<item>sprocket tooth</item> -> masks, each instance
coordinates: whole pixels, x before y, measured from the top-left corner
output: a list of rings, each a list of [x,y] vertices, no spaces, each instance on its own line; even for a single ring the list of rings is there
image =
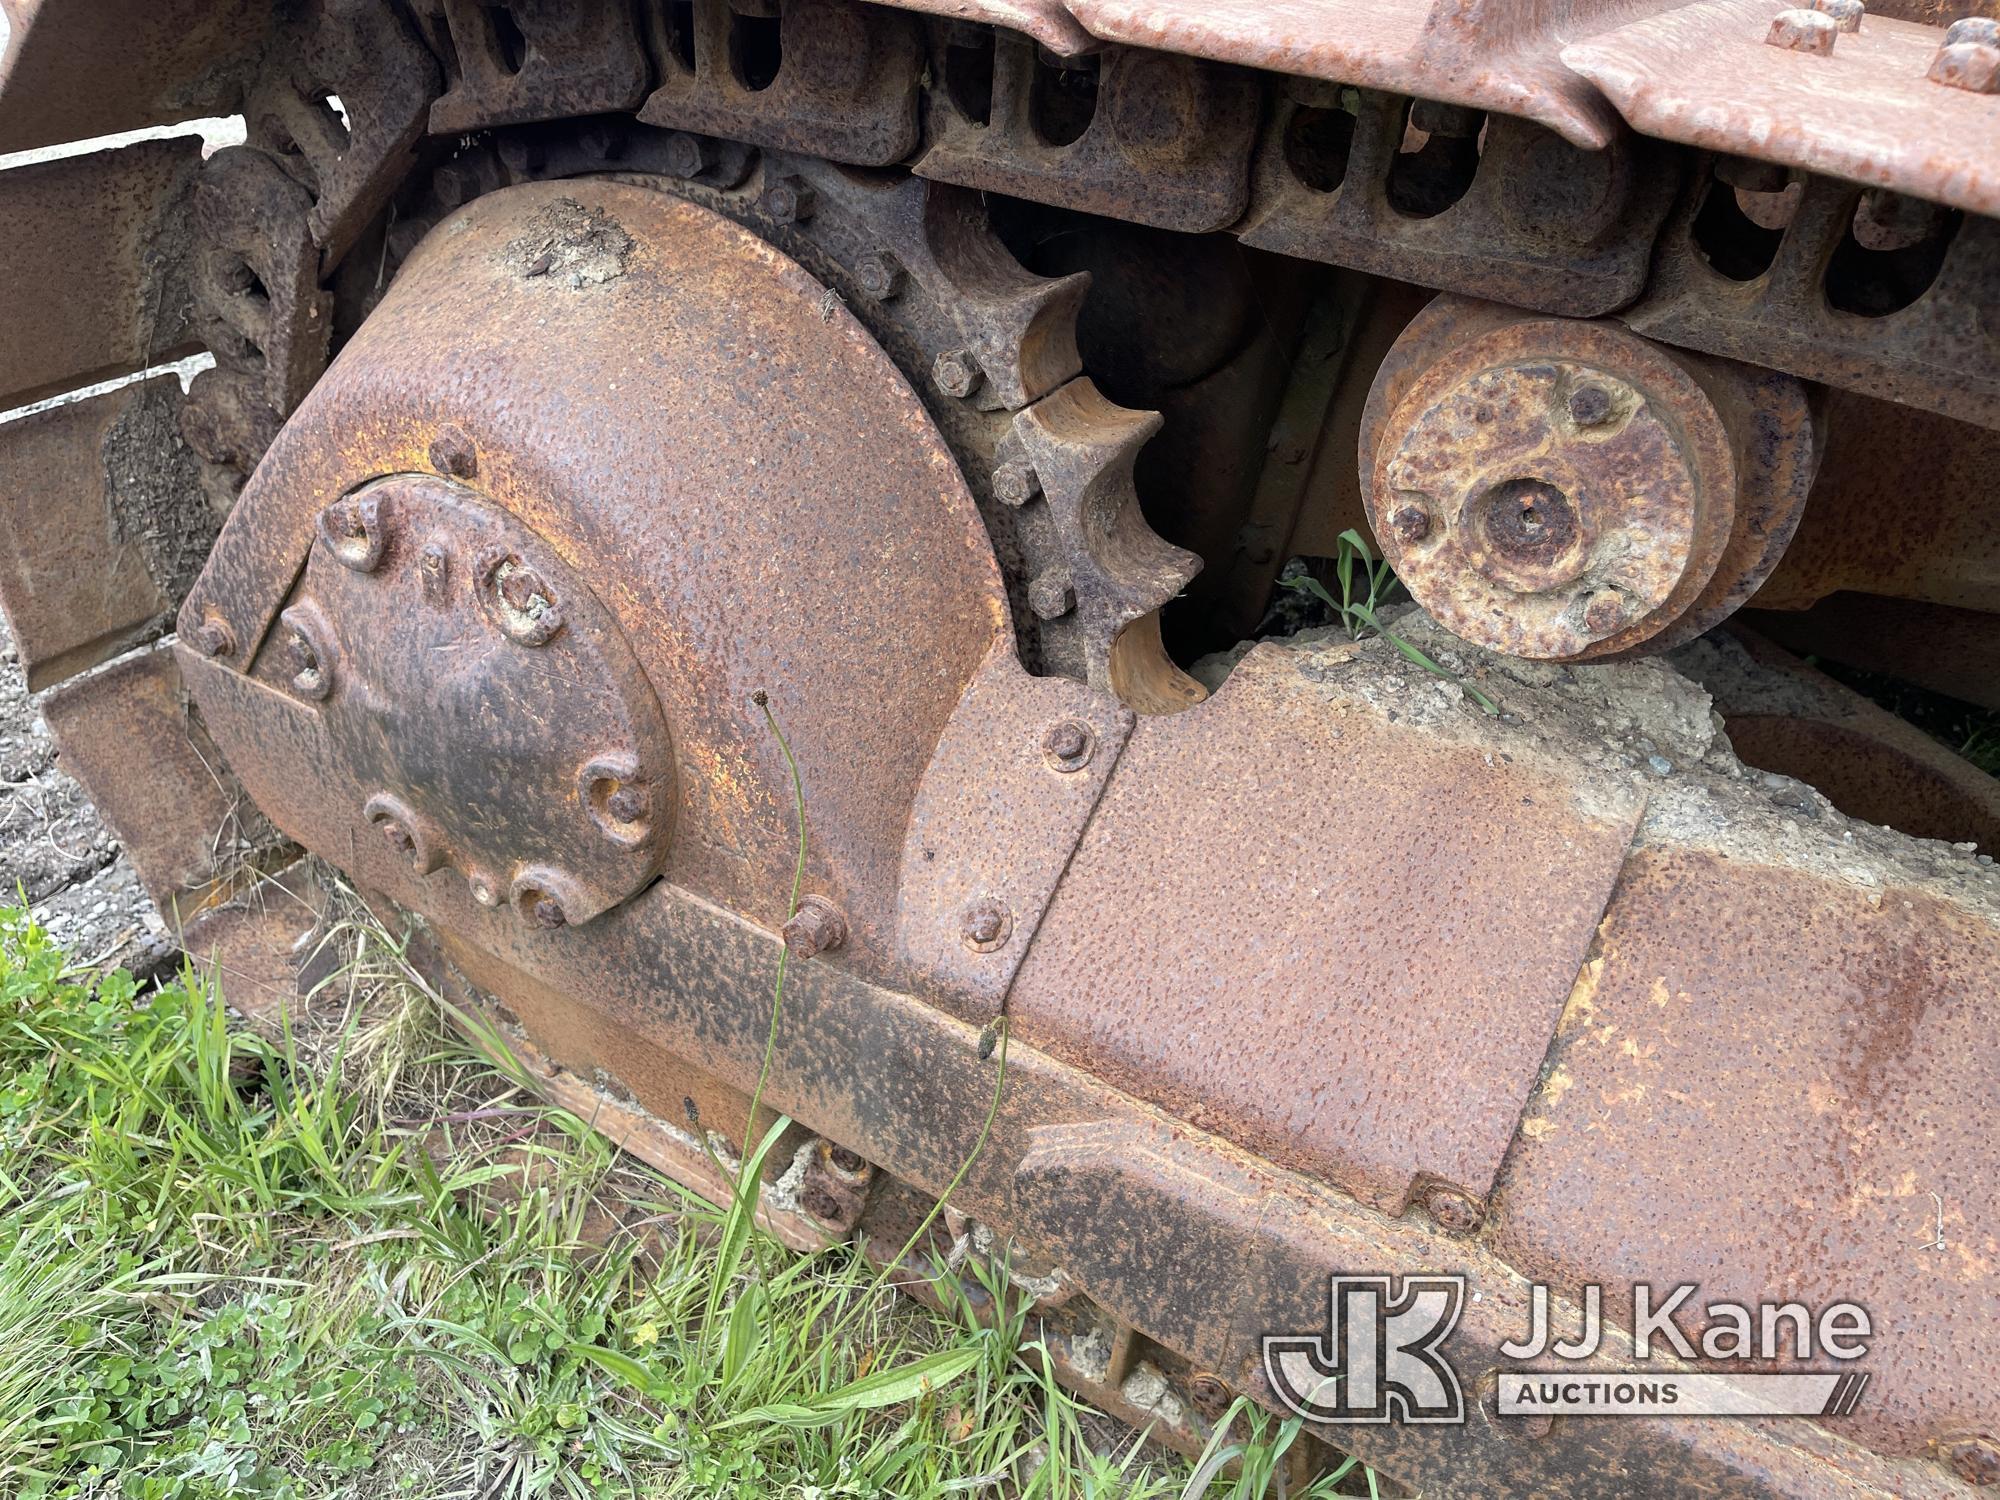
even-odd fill
[[[1157,612],[1185,587],[1202,565],[1197,555],[1164,541],[1144,520],[1132,474],[1139,450],[1164,425],[1159,414],[1125,408],[1107,399],[1089,378],[1078,378],[1020,413],[998,449],[1000,469],[1047,504],[1063,561],[1044,567],[1030,587],[1030,600],[1051,634],[1067,630],[1080,652],[1084,678],[1093,686],[1113,693],[1139,712],[1171,712],[1200,700],[1203,691],[1169,662],[1159,644]]]
[[[932,187],[923,197],[923,242],[925,251],[955,296],[954,317],[985,380],[971,398],[983,410],[1016,410],[1042,398],[1079,374],[1083,368],[1076,340],[1077,316],[1090,285],[1088,273],[1079,272],[1051,279],[1024,268],[994,235],[978,195]]]

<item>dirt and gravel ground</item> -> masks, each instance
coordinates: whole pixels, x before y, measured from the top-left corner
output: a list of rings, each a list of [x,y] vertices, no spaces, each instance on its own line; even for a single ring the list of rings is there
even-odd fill
[[[79,961],[147,967],[171,950],[165,931],[118,844],[76,782],[64,774],[49,731],[26,687],[10,631],[0,616],[0,905],[25,899],[56,940]]]

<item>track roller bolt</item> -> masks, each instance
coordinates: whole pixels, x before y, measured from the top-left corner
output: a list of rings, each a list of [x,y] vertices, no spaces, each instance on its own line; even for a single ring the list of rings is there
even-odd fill
[[[768,185],[762,194],[761,203],[765,213],[781,224],[790,224],[811,219],[817,208],[817,192],[803,178],[796,175],[787,175]]]
[[[999,465],[993,474],[993,487],[996,498],[1013,508],[1023,506],[1043,492],[1039,476],[1033,467],[1024,463],[1012,462]]]
[[[1433,524],[1431,514],[1419,504],[1405,504],[1396,508],[1390,517],[1390,525],[1397,539],[1405,545],[1417,545],[1429,536]]]
[[[2000,39],[1992,42],[1967,41],[1942,45],[1934,57],[1926,75],[1933,82],[1979,94],[2000,94]]]
[[[1616,590],[1599,590],[1589,597],[1583,610],[1583,620],[1588,631],[1600,638],[1614,633],[1626,622],[1627,612],[1624,599]]]
[[[1833,17],[1815,10],[1788,9],[1780,12],[1772,21],[1765,39],[1768,45],[1822,56],[1831,54],[1840,28]]]
[[[1580,427],[1594,427],[1602,424],[1612,416],[1614,403],[1611,393],[1602,385],[1595,382],[1585,382],[1571,391],[1567,400],[1567,409],[1573,421]]]
[[[932,376],[935,384],[946,395],[960,399],[970,398],[984,381],[984,373],[970,350],[959,349],[940,354],[934,362]]]
[[[629,785],[622,785],[609,795],[606,802],[607,811],[619,821],[630,823],[641,821],[646,816],[648,800],[642,788]]]
[[[399,822],[384,820],[380,824],[385,840],[391,848],[401,854],[409,855],[415,852],[415,839],[410,830]]]
[[[843,916],[832,903],[817,895],[803,898],[798,909],[783,926],[781,934],[789,954],[803,960],[841,947],[846,938],[846,924]]]
[[[1978,1488],[2000,1487],[2000,1443],[1984,1435],[1962,1435],[1941,1440],[1938,1445],[1939,1457],[1958,1477],[1968,1484]]]
[[[1227,1409],[1232,1398],[1229,1386],[1220,1376],[1210,1372],[1197,1372],[1190,1377],[1188,1388],[1190,1402],[1198,1412],[1212,1421],[1220,1418]]]
[[[551,930],[559,929],[567,925],[567,917],[561,904],[554,896],[544,893],[534,897],[528,904],[528,913],[535,926]]]
[[[993,952],[1005,944],[1011,932],[1011,915],[1003,905],[991,898],[980,898],[969,905],[962,916],[961,937],[967,947],[976,952]]]
[[[211,616],[203,620],[191,633],[192,644],[202,655],[212,658],[225,657],[235,654],[235,640],[233,632],[226,622],[218,617]]]
[[[713,143],[704,137],[685,132],[677,132],[666,142],[664,156],[665,169],[672,175],[682,179],[694,178],[711,169],[715,165],[716,155]]]
[[[1064,719],[1052,726],[1043,738],[1042,747],[1045,760],[1052,769],[1065,774],[1081,770],[1091,759],[1094,748],[1094,736],[1087,725],[1077,719]]]
[[[439,431],[429,446],[427,456],[432,467],[441,475],[462,480],[471,479],[477,472],[477,455],[471,439],[458,427],[448,426]]]
[[[1031,609],[1042,620],[1053,620],[1068,614],[1075,608],[1076,598],[1071,574],[1068,568],[1050,568],[1036,576],[1029,585],[1028,598]]]
[[[849,1185],[859,1185],[869,1179],[873,1172],[872,1166],[858,1153],[848,1148],[822,1139],[820,1143],[823,1156],[833,1174]]]
[[[890,300],[901,294],[906,282],[906,272],[897,258],[886,249],[863,254],[856,263],[854,273],[860,289],[868,296],[878,301]]]
[[[1485,1210],[1481,1202],[1460,1188],[1446,1184],[1439,1184],[1431,1187],[1426,1193],[1424,1201],[1426,1210],[1439,1228],[1450,1234],[1466,1235],[1476,1230],[1483,1220]]]

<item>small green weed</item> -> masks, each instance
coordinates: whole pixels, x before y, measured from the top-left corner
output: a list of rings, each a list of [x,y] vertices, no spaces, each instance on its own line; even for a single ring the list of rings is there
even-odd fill
[[[1498,706],[1486,693],[1459,678],[1380,620],[1378,610],[1391,602],[1392,592],[1401,587],[1386,560],[1376,560],[1365,538],[1351,528],[1339,536],[1334,572],[1340,587],[1339,599],[1313,575],[1303,572],[1281,576],[1282,585],[1313,598],[1331,611],[1352,640],[1360,641],[1376,634],[1387,640],[1401,655],[1428,673],[1457,686],[1488,714],[1498,715]]]

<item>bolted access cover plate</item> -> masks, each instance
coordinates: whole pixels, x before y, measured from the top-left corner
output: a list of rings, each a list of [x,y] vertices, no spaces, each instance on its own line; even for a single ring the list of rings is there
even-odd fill
[[[552,928],[586,921],[644,888],[663,864],[674,802],[672,746],[665,720],[647,679],[610,614],[545,539],[465,485],[426,475],[393,475],[367,483],[322,510],[301,587],[281,617],[277,643],[294,694],[321,715],[333,763],[319,773],[354,787],[355,836],[388,841],[428,880],[461,876],[481,905],[510,904],[533,925]]]

